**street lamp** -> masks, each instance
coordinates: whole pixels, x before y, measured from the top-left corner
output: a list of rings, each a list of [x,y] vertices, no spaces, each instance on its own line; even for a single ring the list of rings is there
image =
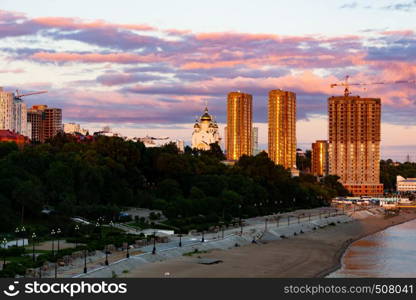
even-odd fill
[[[18,236],[19,232],[19,228],[17,226],[15,230],[16,238],[16,247],[18,247],[18,241],[19,237]]]
[[[54,229],[53,228],[51,232],[52,242],[52,255],[55,256],[54,245],[54,241],[55,241],[54,237],[56,233]]]
[[[60,240],[59,236],[61,233],[61,231],[59,227],[56,232],[57,238],[57,254],[59,254],[60,248]]]
[[[102,241],[102,223],[104,222],[104,218],[103,217],[99,217],[97,220],[96,227],[98,228],[99,226],[100,234],[100,238]]]
[[[60,247],[60,240],[59,236],[61,232],[60,228],[59,227],[56,231],[57,241],[57,249],[55,257],[55,261],[54,274],[56,279],[57,277],[58,262],[58,258],[57,255],[59,255]]]
[[[35,245],[36,233],[32,233],[32,241],[33,245],[32,252],[32,259],[34,263],[35,261]]]
[[[3,254],[4,252],[3,259],[3,268],[1,269],[5,270],[6,262],[6,251],[7,239],[4,237],[2,241],[3,247]]]
[[[79,229],[78,223],[77,225],[76,223],[74,230],[75,228],[75,247],[76,249],[78,245],[77,244],[77,240]]]
[[[85,246],[84,251],[84,273],[87,273],[87,246]]]
[[[105,265],[108,266],[109,265],[108,258],[108,246],[106,243],[105,248]]]
[[[130,257],[129,248],[129,244],[127,241],[126,254],[126,258],[129,258]]]
[[[239,205],[239,216],[240,230],[240,234],[242,237],[243,231],[242,216],[241,207],[242,207],[240,203]]]
[[[202,232],[202,237],[201,242],[204,243],[205,242],[204,235],[204,229]]]
[[[269,219],[265,218],[265,231],[267,231],[267,226],[268,220]]]
[[[25,245],[25,234],[26,230],[24,226],[23,225],[21,229],[23,240],[23,248]]]
[[[156,233],[154,230],[153,237],[153,247],[152,254],[156,254]]]
[[[179,234],[179,247],[182,247],[182,234]]]

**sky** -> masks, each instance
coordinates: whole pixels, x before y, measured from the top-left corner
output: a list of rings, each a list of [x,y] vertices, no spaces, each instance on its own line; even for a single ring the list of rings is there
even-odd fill
[[[382,157],[404,160],[408,154],[416,162],[416,83],[394,84],[396,80],[416,80],[416,0],[330,1],[315,0],[199,1],[182,0],[170,1],[155,0],[151,1],[125,0],[114,1],[0,0],[0,86],[11,91],[18,89],[22,91],[48,90],[47,94],[24,98],[28,105],[40,103],[63,108],[64,122],[76,122],[93,131],[107,125],[126,136],[163,136],[190,141],[195,117],[202,114],[205,102],[219,123],[222,135],[226,114],[226,96],[228,92],[238,90],[253,94],[254,122],[260,128],[259,141],[261,148],[267,147],[267,92],[278,88],[293,91],[297,94],[297,139],[299,148],[308,149],[313,141],[327,138],[327,98],[332,95],[341,95],[343,90],[339,88],[330,89],[330,84],[340,82],[349,74],[351,83],[386,82],[390,84],[351,88],[354,95],[382,98]]]

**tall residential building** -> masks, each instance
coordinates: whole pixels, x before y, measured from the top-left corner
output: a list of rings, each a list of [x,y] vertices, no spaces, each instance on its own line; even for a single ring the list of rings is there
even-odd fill
[[[312,144],[311,170],[312,174],[316,176],[326,176],[328,173],[328,142],[325,140],[319,140]]]
[[[257,155],[260,151],[259,152],[258,135],[258,127],[253,127],[252,136],[252,144],[253,148],[252,153],[253,155]]]
[[[21,134],[25,136],[28,136],[27,127],[27,107],[25,103],[19,98],[15,97],[14,99],[13,112],[13,118],[14,124],[13,128],[15,133]]]
[[[201,117],[197,119],[194,125],[194,130],[192,136],[192,148],[200,150],[211,150],[211,144],[219,143],[221,139],[220,138],[219,133],[218,126],[213,116],[208,113],[208,107],[205,107],[204,113]]]
[[[340,177],[340,180],[349,191],[354,195],[379,195],[383,193],[383,186],[380,182],[380,130],[381,102],[379,98],[361,98],[357,96],[328,97],[329,123],[329,173]]]
[[[35,131],[38,130],[40,133],[40,142],[43,142],[53,137],[63,130],[62,125],[62,110],[59,108],[50,108],[46,105],[34,105],[29,111],[28,117],[30,122],[32,123],[32,140],[35,135]],[[40,126],[35,129],[32,118],[34,112],[40,112],[42,117],[40,124]]]
[[[243,155],[252,155],[252,95],[239,92],[229,92],[227,99],[227,123],[226,154],[228,160],[238,160]]]
[[[62,110],[58,108],[46,108],[44,111],[43,125],[43,129],[44,139],[46,140],[51,138],[57,135],[59,133],[58,132],[62,131]]]
[[[27,129],[27,109],[26,105],[20,98],[16,97],[14,93],[5,91],[0,86],[0,129],[9,130],[12,132],[20,134],[24,136],[28,136]]]
[[[9,130],[14,131],[15,122],[13,116],[14,118],[14,95],[13,93],[4,91],[2,87],[0,87],[0,130]]]
[[[27,119],[29,124],[30,122],[31,126],[31,135],[29,136],[31,140],[35,142],[39,142],[44,141],[43,135],[42,118],[42,111],[37,110],[30,108],[32,109],[28,109],[27,114]]]
[[[268,115],[268,155],[275,163],[284,166],[285,168],[296,169],[296,94],[292,92],[280,90],[273,90],[269,92]]]

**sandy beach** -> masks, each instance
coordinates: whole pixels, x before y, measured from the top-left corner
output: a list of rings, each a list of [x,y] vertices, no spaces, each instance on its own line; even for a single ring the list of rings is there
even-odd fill
[[[340,267],[340,259],[343,253],[350,243],[363,237],[382,230],[390,226],[396,225],[416,218],[416,212],[410,211],[403,211],[397,216],[372,216],[343,224],[339,224],[285,239],[281,240],[249,245],[226,250],[214,250],[198,255],[202,258],[209,258],[221,260],[220,264],[204,265],[197,262],[198,256],[186,256],[175,259],[143,265],[119,277],[166,277],[205,278],[268,277],[274,278],[283,277],[293,278],[300,277],[323,277]]]

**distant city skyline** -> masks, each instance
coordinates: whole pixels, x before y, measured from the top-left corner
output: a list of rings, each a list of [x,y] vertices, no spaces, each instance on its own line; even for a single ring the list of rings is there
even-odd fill
[[[259,149],[267,149],[267,94],[270,89],[292,90],[297,96],[297,146],[308,150],[315,140],[327,139],[327,113],[326,100],[330,95],[342,95],[342,88],[331,89],[329,85],[343,80],[344,76],[351,75],[351,82],[391,81],[416,79],[416,35],[413,18],[416,7],[409,1],[300,1],[259,1],[254,4],[249,1],[213,1],[202,3],[181,0],[171,6],[161,1],[148,2],[127,0],[113,1],[77,1],[55,3],[49,0],[31,1],[24,0],[14,1],[4,0],[0,12],[0,85],[8,91],[48,90],[48,94],[32,96],[25,101],[28,107],[40,103],[63,108],[63,122],[75,122],[92,131],[107,125],[127,136],[161,135],[184,140],[190,143],[194,118],[203,108],[206,99],[209,103],[210,111],[216,116],[221,134],[225,125],[227,92],[238,90],[253,95],[253,126],[259,127]],[[408,153],[416,161],[416,126],[413,118],[416,108],[416,87],[408,84],[394,84],[352,89],[352,93],[364,97],[378,97],[382,99],[382,157],[404,161]],[[273,18],[278,10],[281,18]]]

